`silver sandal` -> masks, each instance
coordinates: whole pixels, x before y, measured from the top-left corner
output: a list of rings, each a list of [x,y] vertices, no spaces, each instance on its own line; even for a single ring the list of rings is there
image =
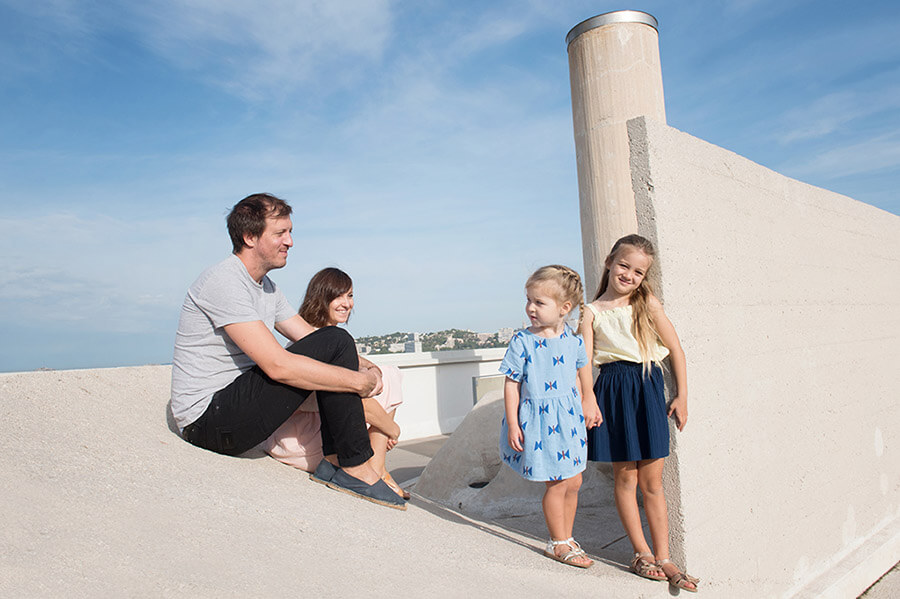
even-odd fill
[[[580,546],[572,537],[567,539],[557,541],[550,539],[544,551],[545,556],[565,564],[581,568],[587,568],[594,564]],[[562,555],[555,554],[555,547],[560,545],[567,545],[571,550]],[[587,559],[589,563],[580,563],[573,560],[580,557]]]

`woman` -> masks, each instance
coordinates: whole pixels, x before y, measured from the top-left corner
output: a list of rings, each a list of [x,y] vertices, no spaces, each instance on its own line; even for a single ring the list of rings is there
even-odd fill
[[[380,368],[384,387],[378,396],[362,399],[371,444],[374,454],[369,464],[395,492],[405,499],[409,499],[409,493],[400,488],[385,468],[385,453],[396,444],[400,434],[400,430],[394,419],[397,406],[403,402],[399,369],[393,366]],[[290,418],[265,441],[265,449],[273,458],[311,473],[323,458],[320,430],[321,424],[314,392]],[[301,317],[314,327],[334,326],[347,323],[354,305],[352,281],[347,274],[336,268],[325,268],[311,278],[299,312]],[[379,368],[371,362],[360,356],[360,368]]]

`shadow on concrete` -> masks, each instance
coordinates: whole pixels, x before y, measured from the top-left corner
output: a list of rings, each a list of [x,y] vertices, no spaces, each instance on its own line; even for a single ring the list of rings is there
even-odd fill
[[[505,526],[496,521],[484,521],[462,514],[419,495],[413,492],[410,504],[451,523],[469,527],[502,540],[519,546],[533,553],[543,556],[544,546],[546,542],[546,533],[535,534],[530,526],[521,528]],[[623,563],[619,551],[602,549],[598,551],[588,551],[592,559],[599,563],[612,567],[625,573],[630,573],[630,569],[627,563]]]
[[[387,455],[387,465],[392,475],[399,484],[413,493],[412,505],[419,507],[449,522],[460,523],[530,549],[541,555],[547,539],[546,526],[538,499],[531,513],[513,516],[487,519],[455,510],[415,492],[415,483],[431,460],[450,439],[450,435],[442,435],[426,439],[402,442]],[[621,527],[611,496],[608,501],[594,502],[579,507],[575,525],[575,535],[585,550],[594,558],[628,572],[631,555],[631,546]],[[645,535],[650,536],[644,521]],[[603,476],[598,472],[587,475]]]

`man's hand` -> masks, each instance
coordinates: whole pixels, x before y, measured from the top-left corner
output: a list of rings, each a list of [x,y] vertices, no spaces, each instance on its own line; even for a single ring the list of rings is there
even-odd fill
[[[380,370],[376,368],[361,368],[360,371],[365,377],[365,388],[359,393],[361,397],[365,398],[372,397],[379,394],[383,389],[383,383]]]
[[[369,360],[364,357],[360,355],[359,358],[359,370],[361,371],[367,369],[377,369],[381,374],[381,369],[375,364]]]

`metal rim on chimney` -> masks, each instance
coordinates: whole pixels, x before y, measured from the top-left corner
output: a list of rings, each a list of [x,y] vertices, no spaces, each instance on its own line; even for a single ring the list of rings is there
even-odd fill
[[[610,12],[601,14],[583,21],[571,29],[566,38],[567,46],[571,44],[576,38],[587,31],[606,25],[616,23],[639,23],[649,25],[658,31],[658,23],[655,17],[643,11],[627,10]]]

